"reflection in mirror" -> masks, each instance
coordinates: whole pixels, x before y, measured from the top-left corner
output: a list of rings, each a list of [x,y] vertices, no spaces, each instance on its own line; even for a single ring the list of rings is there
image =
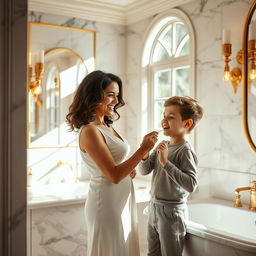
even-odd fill
[[[72,101],[73,94],[81,81],[88,72],[88,70],[83,60],[77,53],[70,49],[60,48],[55,48],[46,52],[44,64],[44,73],[41,84],[42,92],[37,101],[30,99],[31,105],[30,117],[31,123],[31,146],[36,144],[40,145],[49,144],[49,140],[54,145],[69,145],[73,143],[72,138],[68,138],[65,132],[68,129],[65,124],[65,117],[68,112],[68,108]]]
[[[256,152],[256,14],[255,9],[256,5],[256,1],[254,1],[251,6],[245,21],[244,29],[243,42],[243,87],[243,117],[244,129],[247,140],[251,148]]]
[[[256,15],[255,8],[254,8],[252,17],[249,25],[248,44],[248,61],[247,65],[248,69],[248,83],[247,94],[248,92],[247,101],[247,107],[248,111],[247,115],[248,121],[248,128],[250,136],[255,146],[256,144]]]
[[[248,111],[247,115],[248,121],[248,128],[250,136],[255,146],[256,144],[256,82],[255,80],[251,80],[249,83],[248,90],[248,100],[247,105]]]
[[[28,114],[28,144],[29,148],[53,147],[63,147],[76,145],[76,134],[68,132],[68,128],[65,122],[65,118],[73,98],[74,93],[79,84],[85,76],[87,74],[94,70],[95,66],[95,31],[47,24],[30,22],[29,33],[28,61],[29,65],[29,73]]]

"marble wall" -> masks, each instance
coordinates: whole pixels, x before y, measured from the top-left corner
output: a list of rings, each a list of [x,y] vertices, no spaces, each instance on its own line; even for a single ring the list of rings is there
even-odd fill
[[[42,255],[50,255],[54,256],[61,255],[86,255],[86,245],[87,235],[86,226],[84,218],[84,203],[82,204],[75,204],[56,207],[51,207],[29,210],[28,215],[31,222],[30,237],[31,237],[30,244],[28,247],[28,252],[30,256]]]
[[[237,94],[234,94],[233,90],[230,84],[222,80],[223,68],[224,67],[221,52],[222,28],[231,28],[232,37],[233,51],[231,67],[240,66],[235,60],[236,52],[242,48],[242,33],[245,19],[250,5],[253,1],[239,0],[230,1],[228,0],[207,0],[205,1],[196,1],[180,6],[180,9],[186,13],[190,19],[194,28],[196,41],[196,98],[200,101],[204,108],[204,117],[195,132],[196,141],[195,146],[199,160],[199,175],[200,181],[198,190],[192,196],[203,197],[211,195],[221,198],[232,200],[234,199],[234,189],[241,186],[248,186],[250,181],[256,179],[256,160],[255,153],[249,148],[243,131],[242,120],[242,92],[240,83]],[[137,114],[140,110],[137,108],[137,104],[140,100],[140,94],[135,95],[134,91],[140,89],[141,55],[143,47],[142,43],[144,39],[145,32],[153,17],[127,27],[127,59],[126,80],[127,82],[126,95],[128,97],[126,119],[126,135],[134,149],[139,143],[137,130],[136,126],[140,125],[140,120]],[[242,199],[248,202],[249,192],[242,192]]]

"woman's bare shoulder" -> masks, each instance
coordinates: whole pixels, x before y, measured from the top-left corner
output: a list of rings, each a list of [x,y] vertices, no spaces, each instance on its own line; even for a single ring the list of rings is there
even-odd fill
[[[89,124],[83,126],[80,134],[80,138],[82,141],[86,141],[90,143],[93,141],[95,142],[100,141],[100,142],[104,141],[104,139],[101,133],[98,128],[95,125]]]
[[[92,134],[96,134],[98,133],[98,129],[94,126],[96,125],[89,124],[84,125],[81,129],[81,134],[87,134],[85,135]]]

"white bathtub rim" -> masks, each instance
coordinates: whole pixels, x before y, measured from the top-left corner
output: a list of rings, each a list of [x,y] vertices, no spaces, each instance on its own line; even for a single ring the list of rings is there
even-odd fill
[[[236,234],[225,233],[225,231],[221,230],[221,232],[211,227],[205,226],[192,221],[188,221],[188,223],[187,232],[203,238],[205,238],[216,242],[246,251],[252,252],[256,252],[256,241],[255,239],[251,239],[247,237],[240,236]],[[195,199],[188,201],[188,205],[191,204],[203,204],[207,203],[214,204],[221,204],[219,205],[234,207],[234,202],[218,198],[212,197],[210,198]],[[242,211],[247,211],[245,212],[254,213],[248,209],[248,205],[244,205],[242,208],[238,208],[237,210]]]
[[[225,245],[245,251],[252,252],[256,252],[256,245],[254,241],[252,240],[248,241],[248,240],[237,239],[236,237],[232,237],[227,234],[222,233],[220,234],[212,229],[211,230],[207,229],[203,229],[197,226],[199,225],[189,220],[187,228],[187,233],[189,233],[205,239],[209,240]]]

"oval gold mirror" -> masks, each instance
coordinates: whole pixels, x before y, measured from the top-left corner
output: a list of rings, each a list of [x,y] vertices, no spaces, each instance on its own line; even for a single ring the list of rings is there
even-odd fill
[[[68,128],[65,122],[65,117],[68,112],[68,108],[72,101],[73,95],[78,85],[88,72],[87,68],[82,57],[77,53],[71,49],[61,47],[48,50],[45,54],[44,59],[44,74],[41,83],[41,92],[36,101],[30,93],[30,105],[29,103],[30,111],[30,146],[33,147],[51,144],[52,145],[72,145],[74,142],[74,138],[67,136],[67,132]]]
[[[242,74],[243,80],[243,121],[245,134],[248,142],[252,150],[256,152],[256,10],[255,12],[256,5],[256,1],[254,1],[249,10],[245,23],[244,27],[243,42],[243,76]]]

